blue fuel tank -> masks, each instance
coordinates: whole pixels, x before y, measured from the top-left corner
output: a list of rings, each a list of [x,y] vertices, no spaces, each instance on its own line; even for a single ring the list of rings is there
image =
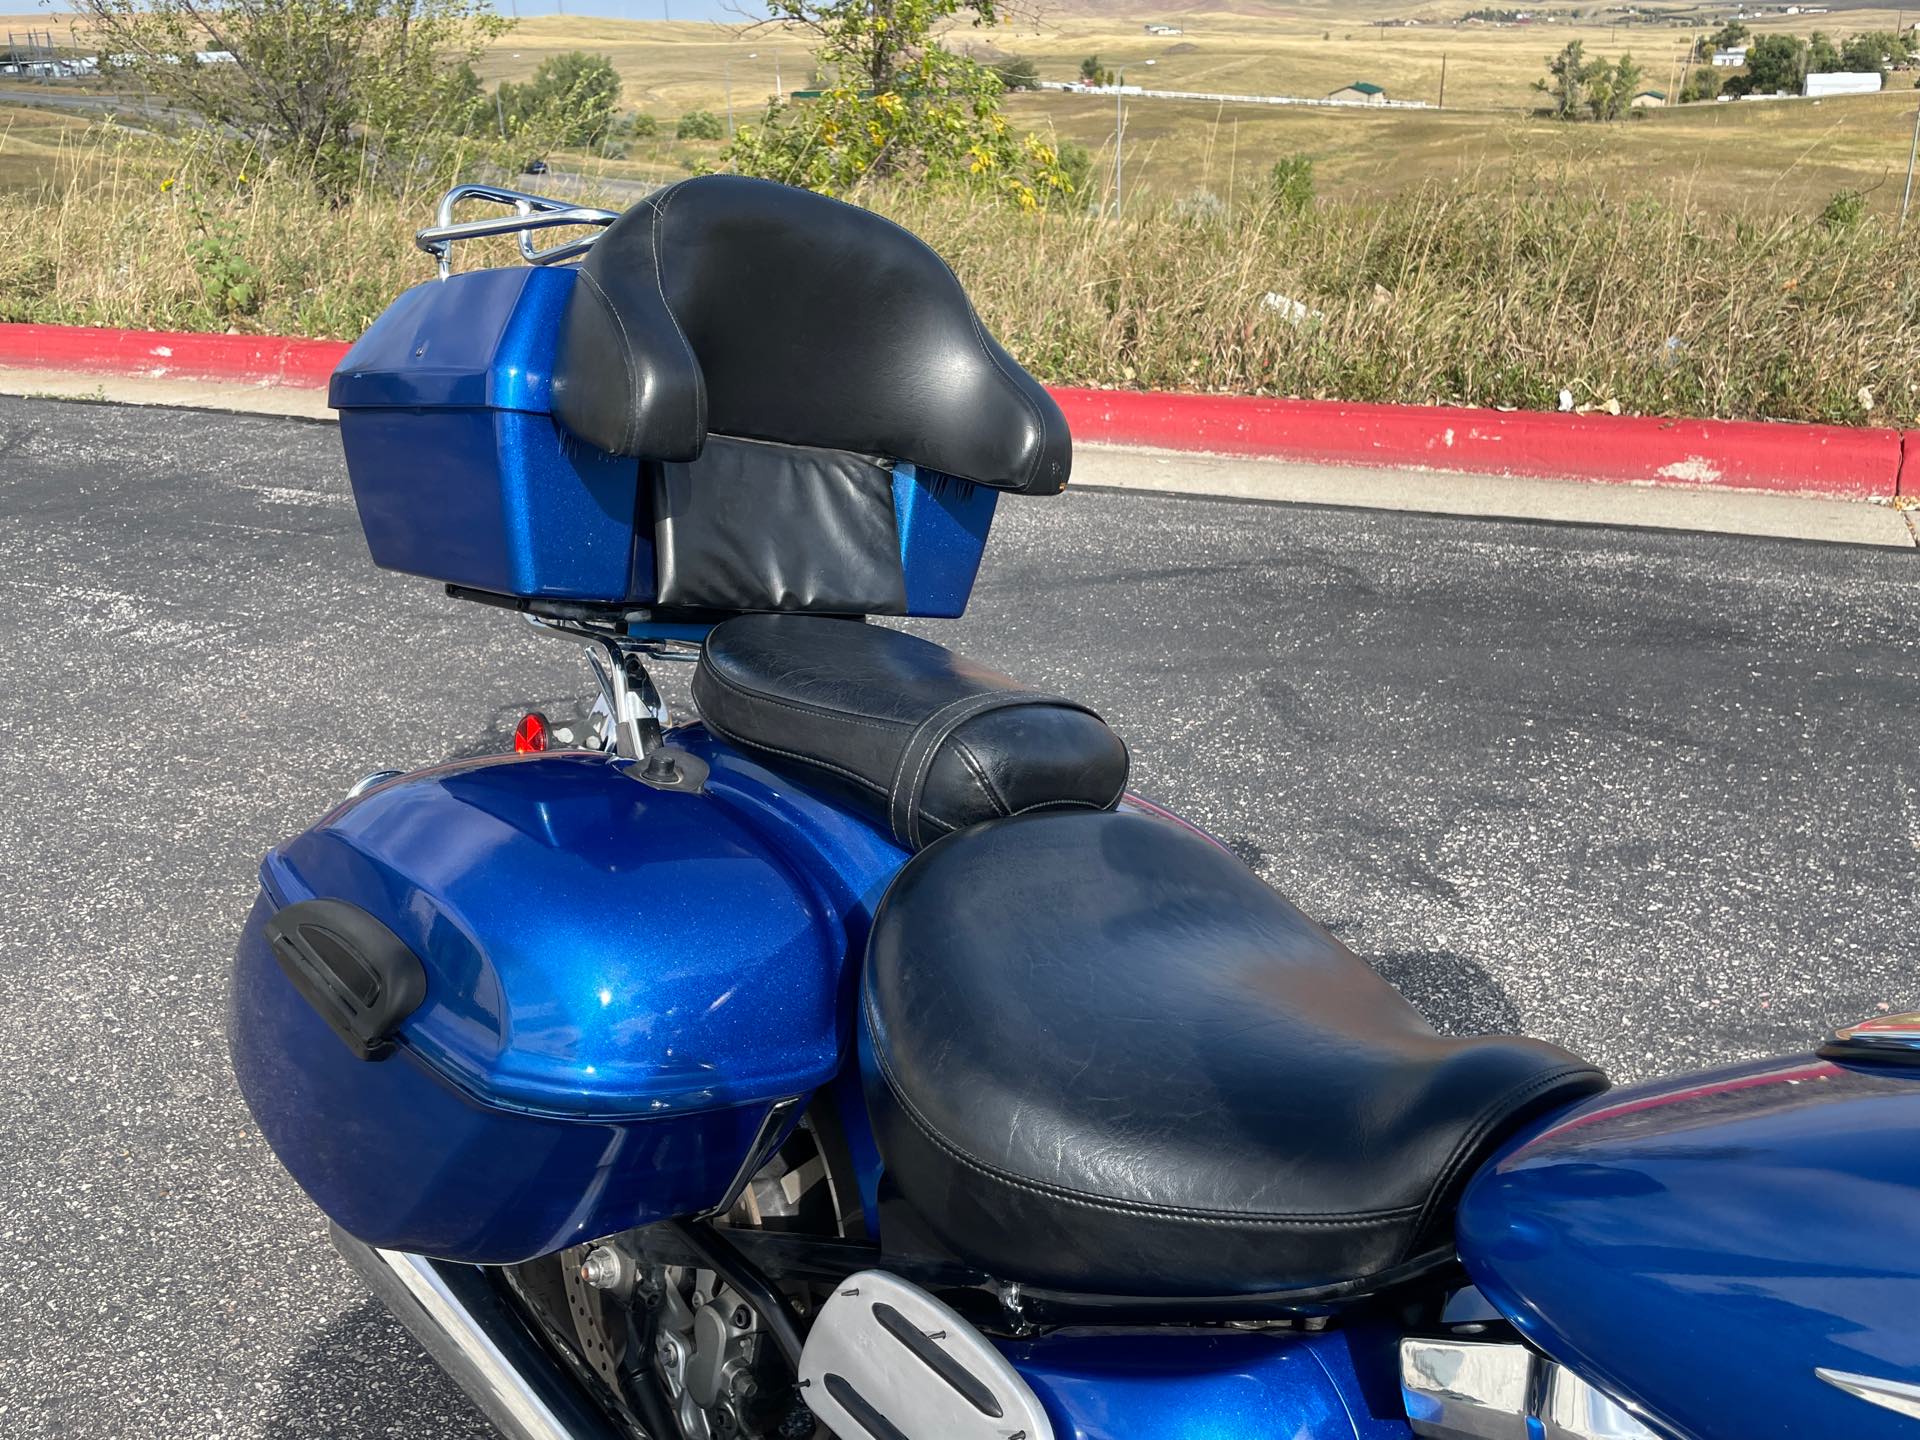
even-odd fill
[[[1478,1287],[1538,1348],[1690,1440],[1903,1440],[1920,1430],[1913,1415],[1864,1398],[1840,1376],[1920,1388],[1920,1067],[1841,1064],[1808,1057],[1749,1065],[1611,1092],[1562,1115],[1509,1149],[1470,1183],[1458,1215],[1459,1252]]]

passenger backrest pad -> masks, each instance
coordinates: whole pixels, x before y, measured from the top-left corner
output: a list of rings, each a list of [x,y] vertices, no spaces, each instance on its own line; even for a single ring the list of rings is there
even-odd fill
[[[563,317],[554,374],[555,414],[568,431],[603,451],[657,461],[693,461],[711,434],[869,455],[1023,494],[1055,494],[1065,486],[1072,461],[1068,429],[1055,401],[985,332],[950,268],[917,237],[875,214],[804,190],[736,176],[704,176],[672,185],[637,204],[595,241]]]

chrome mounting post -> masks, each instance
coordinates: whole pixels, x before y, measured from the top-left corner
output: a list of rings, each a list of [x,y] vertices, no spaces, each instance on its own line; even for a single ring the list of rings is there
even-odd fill
[[[665,743],[664,731],[671,725],[671,716],[641,657],[665,654],[658,639],[632,637],[610,627],[587,622],[574,622],[528,613],[523,618],[537,629],[587,641],[587,658],[601,693],[594,712],[606,714],[616,756],[630,763],[622,767],[627,774],[652,788],[698,792],[703,789],[710,769],[705,761],[688,751]]]

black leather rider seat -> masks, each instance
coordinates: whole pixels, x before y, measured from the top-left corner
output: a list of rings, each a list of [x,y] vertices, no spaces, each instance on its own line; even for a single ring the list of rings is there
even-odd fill
[[[772,614],[736,617],[710,630],[691,685],[704,724],[722,737],[833,788],[891,828],[898,842],[911,850],[979,821],[1047,810],[1110,810],[1121,797],[1129,770],[1126,746],[1091,710],[1073,701],[1039,692],[918,637],[853,620]]]
[[[882,1078],[868,1096],[888,1174],[931,1231],[970,1264],[1029,1285],[1099,1295],[1220,1297],[1363,1281],[1449,1244],[1457,1192],[1487,1154],[1531,1115],[1605,1088],[1602,1073],[1550,1044],[1512,1037],[1442,1038],[1378,975],[1211,841],[1167,820],[1124,810],[1114,814],[1042,815],[982,825],[934,844],[906,865],[886,896],[872,928],[862,1003]]]

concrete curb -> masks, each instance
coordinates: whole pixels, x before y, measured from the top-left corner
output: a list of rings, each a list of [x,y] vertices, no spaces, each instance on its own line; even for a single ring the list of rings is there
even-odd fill
[[[349,347],[345,342],[261,336],[144,331],[13,323],[0,325],[0,366],[166,379],[228,380],[249,384],[322,387]]]
[[[1842,426],[1557,414],[1229,396],[1059,388],[1053,391],[1077,439],[1093,443],[1320,464],[1426,468],[1468,474],[1879,500],[1920,493],[1920,431]],[[175,380],[213,380],[267,387],[321,388],[348,348],[346,342],[0,323],[0,366]]]
[[[1077,440],[1335,464],[1429,468],[1489,475],[1750,490],[1851,499],[1888,499],[1901,492],[1905,434],[1886,428],[1518,412],[1244,397],[1084,390],[1055,390]],[[1914,454],[1907,479],[1920,488],[1920,453]]]

